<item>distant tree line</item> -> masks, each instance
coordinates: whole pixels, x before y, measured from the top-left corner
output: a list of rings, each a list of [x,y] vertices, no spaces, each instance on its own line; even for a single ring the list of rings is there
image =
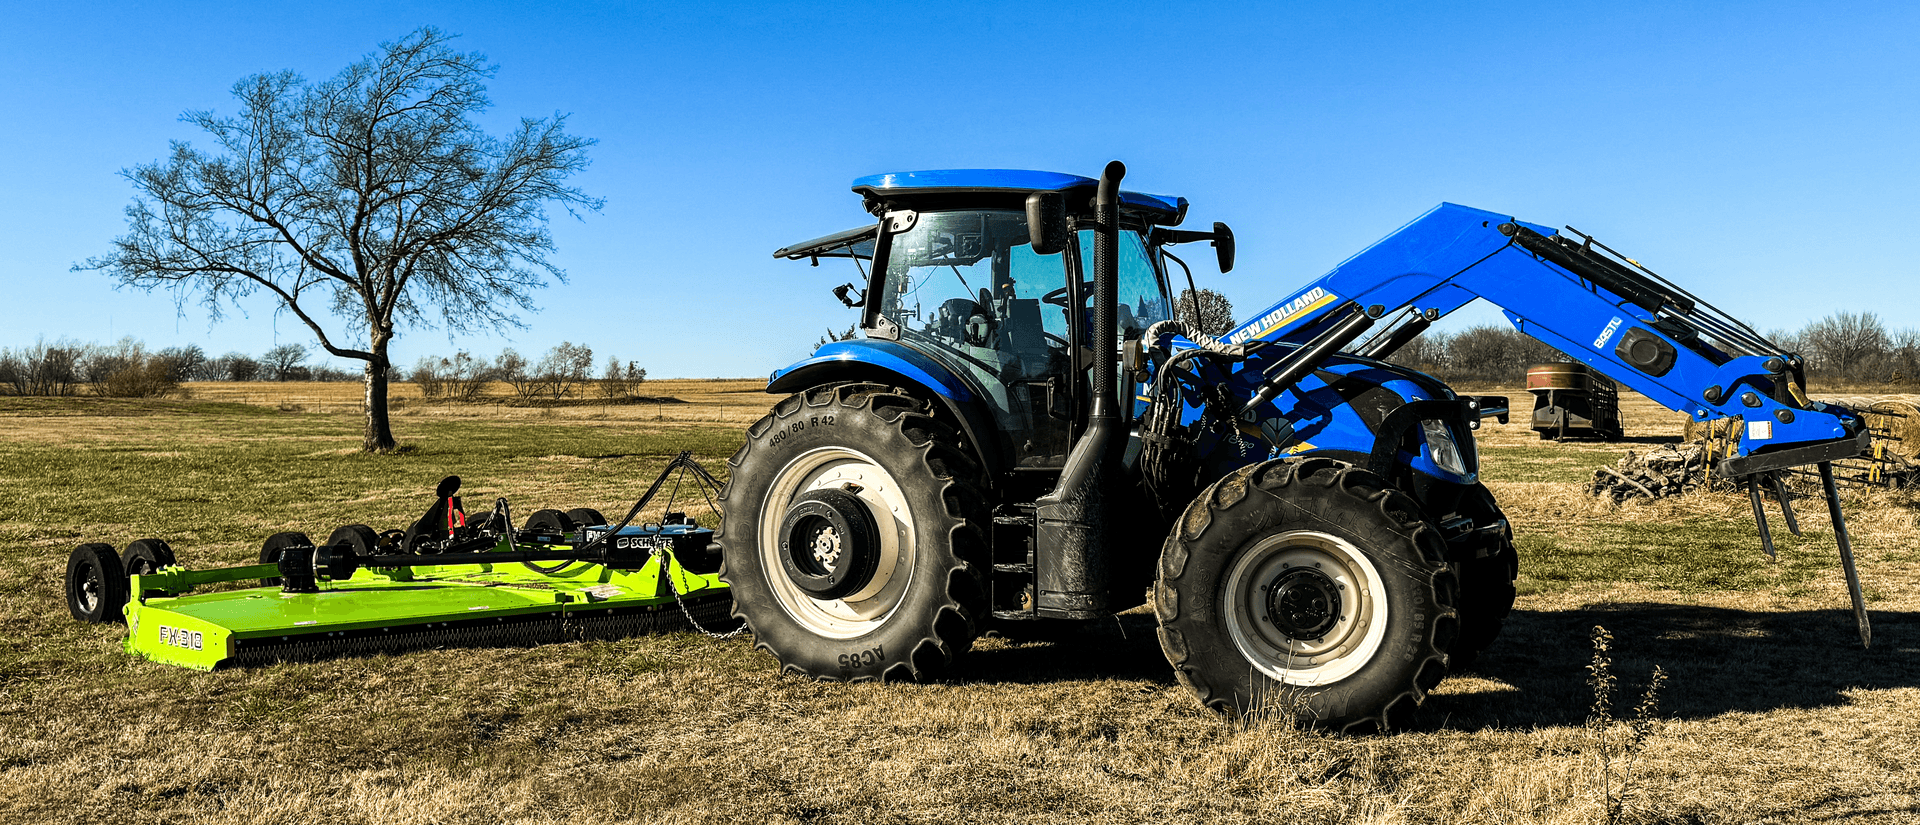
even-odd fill
[[[423,356],[408,375],[427,398],[469,402],[478,398],[487,384],[498,381],[508,384],[521,401],[558,401],[569,397],[586,398],[590,392],[608,400],[635,397],[648,372],[635,362],[609,356],[595,379],[593,351],[589,347],[564,341],[548,350],[538,361],[532,362],[510,347],[488,361],[461,350],[451,357]]]
[[[234,351],[212,358],[197,344],[149,350],[143,342],[128,336],[111,345],[43,339],[21,348],[0,348],[0,394],[34,396],[157,397],[175,393],[186,382],[319,381],[340,382],[361,380],[359,373],[328,366],[308,364],[309,350],[298,344],[279,344],[256,356]],[[389,380],[415,382],[429,399],[468,401],[478,398],[489,382],[507,382],[522,401],[585,398],[591,393],[610,400],[635,396],[647,373],[634,362],[610,356],[596,375],[591,348],[562,341],[533,363],[509,347],[489,362],[462,350],[451,357],[427,356],[420,359],[410,373],[395,369]]]
[[[1787,351],[1800,353],[1807,361],[1809,382],[1817,386],[1846,385],[1912,385],[1920,382],[1920,328],[1888,329],[1875,313],[1840,311],[1809,323],[1798,330],[1775,329],[1764,335]],[[1512,328],[1501,326],[1478,326],[1452,334],[1429,331],[1405,345],[1388,360],[1424,371],[1449,382],[1515,382],[1522,379],[1527,368],[1536,363],[1571,360],[1557,350]]]
[[[129,336],[107,345],[63,339],[51,342],[43,339],[21,348],[0,348],[0,394],[56,396],[87,394],[116,397],[151,397],[169,394],[187,381],[350,381],[359,376],[333,367],[306,365],[307,349],[294,343],[275,346],[257,357],[236,351],[212,358],[197,344],[149,350],[144,343]]]

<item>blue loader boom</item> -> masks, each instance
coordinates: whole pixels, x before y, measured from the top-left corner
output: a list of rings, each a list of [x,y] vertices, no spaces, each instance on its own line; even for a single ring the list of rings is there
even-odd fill
[[[1870,629],[1829,463],[1869,452],[1868,430],[1856,411],[1807,399],[1803,359],[1606,245],[1568,228],[1579,240],[1499,214],[1448,203],[1441,204],[1223,336],[1232,345],[1283,344],[1298,354],[1363,318],[1395,316],[1392,324],[1356,352],[1381,359],[1441,318],[1478,297],[1498,306],[1517,329],[1671,409],[1702,421],[1736,417],[1743,420],[1734,455],[1723,458],[1715,469],[1724,477],[1745,479],[1765,553],[1775,555],[1758,487],[1771,484],[1792,526],[1792,509],[1776,472],[1793,466],[1819,466],[1863,642],[1870,645]],[[1264,399],[1276,396],[1280,382],[1268,378],[1255,392]],[[1279,408],[1297,412],[1304,396],[1280,401]]]
[[[1766,551],[1773,552],[1759,497],[1764,482],[1782,499],[1780,469],[1819,464],[1864,642],[1870,636],[1829,463],[1867,451],[1866,429],[1855,412],[1807,400],[1802,359],[1602,244],[1479,210],[1444,203],[1217,339],[1176,319],[1172,272],[1179,244],[1210,243],[1223,273],[1235,263],[1230,229],[1186,230],[1187,199],[1122,190],[1125,167],[1114,161],[1097,177],[1017,170],[937,170],[860,177],[853,185],[872,221],[774,252],[791,261],[848,260],[857,279],[832,291],[860,316],[858,337],[831,342],[771,375],[767,391],[784,397],[748,429],[720,499],[722,576],[755,640],[789,671],[830,680],[929,680],[952,670],[981,633],[1025,637],[1152,603],[1162,651],[1201,703],[1234,716],[1257,712],[1277,696],[1321,726],[1352,732],[1402,727],[1446,674],[1466,670],[1495,639],[1514,602],[1518,559],[1509,522],[1481,480],[1472,432],[1482,417],[1505,415],[1505,399],[1461,397],[1435,378],[1384,359],[1440,318],[1478,297],[1500,305],[1520,329],[1669,407],[1703,420],[1739,415],[1744,423],[1738,448],[1716,471],[1746,480]]]

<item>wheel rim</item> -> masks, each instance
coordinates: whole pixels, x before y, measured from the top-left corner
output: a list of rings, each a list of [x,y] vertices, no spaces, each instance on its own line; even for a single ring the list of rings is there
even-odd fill
[[[844,639],[863,635],[879,628],[901,603],[913,570],[913,554],[903,550],[915,547],[916,536],[907,502],[896,480],[869,456],[847,448],[833,447],[811,450],[793,459],[777,473],[762,506],[758,534],[759,561],[777,602],[794,620],[821,637]],[[783,573],[781,529],[789,504],[806,492],[830,489],[850,493],[864,504],[875,520],[878,548],[873,574],[863,587],[839,599],[817,599],[801,589]]]
[[[103,583],[99,567],[89,564],[82,567],[78,586],[73,597],[84,613],[95,613],[100,605]]]
[[[1268,537],[1240,556],[1226,577],[1222,602],[1229,637],[1248,662],[1268,677],[1289,685],[1326,685],[1351,676],[1375,656],[1385,639],[1387,611],[1383,582],[1375,565],[1348,540],[1317,531],[1294,531]]]

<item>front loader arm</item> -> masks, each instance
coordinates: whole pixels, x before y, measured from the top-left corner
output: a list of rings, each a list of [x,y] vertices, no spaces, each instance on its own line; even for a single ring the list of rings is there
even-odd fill
[[[1296,345],[1297,359],[1309,360],[1329,342],[1354,340],[1343,328],[1398,313],[1399,321],[1359,348],[1359,354],[1383,357],[1437,320],[1478,297],[1500,307],[1517,329],[1673,410],[1702,421],[1739,416],[1744,423],[1734,452],[1715,467],[1723,477],[1744,478],[1764,551],[1774,554],[1760,491],[1764,480],[1777,492],[1790,529],[1798,533],[1778,470],[1817,464],[1862,641],[1870,646],[1871,632],[1830,462],[1868,453],[1866,425],[1855,411],[1807,399],[1803,360],[1634,261],[1569,228],[1579,241],[1511,217],[1444,203],[1342,263],[1326,275],[1228,334],[1227,345],[1264,341]],[[1312,365],[1278,371],[1260,397],[1280,391],[1283,378]]]
[[[1265,340],[1300,345],[1341,320],[1341,306],[1380,307],[1382,316],[1402,311],[1402,324],[1421,328],[1479,297],[1499,306],[1518,329],[1673,410],[1702,421],[1740,415],[1747,423],[1736,450],[1739,458],[1816,446],[1818,454],[1863,450],[1861,421],[1852,412],[1807,401],[1800,359],[1698,299],[1590,240],[1573,242],[1548,229],[1494,213],[1444,203],[1342,263],[1332,271],[1226,336],[1229,344]]]

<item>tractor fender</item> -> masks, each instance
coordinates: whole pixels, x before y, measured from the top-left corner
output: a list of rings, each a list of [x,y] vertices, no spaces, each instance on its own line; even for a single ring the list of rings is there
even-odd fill
[[[812,356],[771,374],[766,391],[773,394],[790,394],[829,382],[870,381],[903,388],[915,395],[932,400],[965,435],[973,458],[984,467],[989,483],[1008,467],[991,412],[984,407],[984,394],[930,358],[896,342],[864,339],[855,341],[830,342],[818,348]]]

